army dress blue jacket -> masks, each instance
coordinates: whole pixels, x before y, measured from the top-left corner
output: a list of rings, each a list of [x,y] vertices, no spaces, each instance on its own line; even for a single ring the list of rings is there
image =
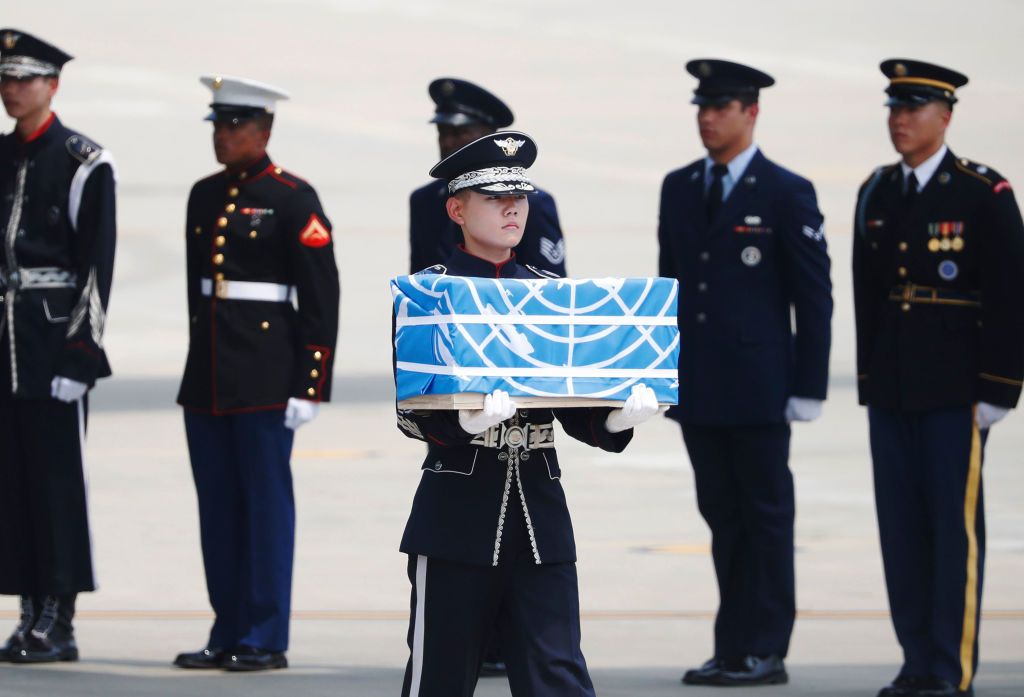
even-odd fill
[[[571,437],[610,452],[622,452],[632,439],[632,429],[612,434],[604,426],[611,408],[599,408],[522,409],[512,418],[480,434],[469,434],[460,427],[457,410],[397,410],[397,426],[408,437],[426,442],[429,447],[421,467],[422,473],[400,547],[403,553],[478,565],[498,565],[502,558],[502,537],[505,525],[525,523],[535,564],[575,562],[576,552],[570,515],[560,480],[561,472],[554,444],[556,418]],[[500,266],[473,256],[459,246],[443,266],[436,266],[424,272],[478,277],[519,278],[553,277],[550,273],[518,264],[515,257]]]
[[[449,194],[446,182],[435,180],[414,191],[410,197],[410,274],[433,265],[444,263],[463,240],[460,228],[448,216],[445,208]],[[518,263],[549,271],[559,276],[566,276],[565,245],[554,198],[549,194],[539,189],[529,199],[530,209],[522,240],[515,250]]]
[[[186,229],[187,285],[191,340],[177,403],[190,410],[217,414],[284,408],[291,397],[318,402],[329,400],[338,324],[340,289],[330,223],[312,186],[272,163],[266,156],[239,172],[221,171],[194,184],[188,202]],[[243,292],[249,283],[291,290],[291,297],[274,300],[232,298],[237,289]]]
[[[0,136],[0,338],[5,365],[0,365],[0,388],[20,398],[49,399],[52,379],[59,375],[90,385],[112,373],[102,344],[113,271],[116,237],[115,184],[114,162],[109,152],[86,137],[64,126],[55,114],[25,141],[14,133]]]
[[[812,183],[765,158],[758,150],[711,222],[706,218],[704,158],[666,175],[661,192],[659,224],[659,275],[679,280],[680,376],[680,403],[667,414],[683,423],[726,426],[783,423],[786,403],[791,396],[824,400],[827,390],[832,304],[830,270],[822,218]]]
[[[997,171],[947,152],[921,192],[908,204],[904,199],[904,179],[899,163],[878,169],[861,188],[858,198],[853,249],[853,274],[857,332],[857,367],[860,404],[890,409],[919,410],[965,406],[981,401],[1012,409],[1017,404],[1024,379],[1024,302],[1021,291],[1021,275],[1024,270],[1024,224],[1010,184]]]

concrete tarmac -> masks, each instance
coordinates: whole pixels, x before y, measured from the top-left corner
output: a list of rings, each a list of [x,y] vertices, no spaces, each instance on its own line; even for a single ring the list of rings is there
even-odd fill
[[[89,435],[90,502],[99,591],[81,597],[78,636],[83,659],[79,664],[31,667],[0,665],[0,697],[42,694],[104,697],[164,695],[398,695],[408,650],[405,644],[409,596],[404,557],[396,551],[423,459],[421,443],[403,438],[394,426],[392,403],[374,397],[374,386],[387,387],[384,379],[360,384],[364,396],[325,407],[317,421],[299,431],[293,465],[299,518],[289,670],[269,674],[233,675],[186,672],[169,666],[176,652],[203,647],[210,622],[199,548],[195,500],[179,410],[141,407],[113,389],[98,388]],[[719,695],[714,689],[684,687],[678,683],[683,670],[708,658],[717,597],[705,526],[695,508],[692,476],[675,424],[662,418],[639,429],[627,452],[613,456],[558,436],[565,488],[573,514],[578,546],[584,649],[600,696]],[[896,673],[900,654],[888,617],[874,515],[865,421],[851,386],[835,385],[821,422],[794,427],[793,460],[798,502],[797,533],[798,618],[789,659],[789,686],[744,690],[745,695],[871,696]],[[985,463],[988,548],[977,695],[1019,697],[1024,693],[1024,609],[1019,588],[1024,572],[1024,512],[1019,506],[1024,480],[1018,457],[1024,445],[1021,414],[1014,414],[992,430]],[[485,679],[476,693],[484,697],[509,694],[505,680]],[[14,624],[14,602],[0,607],[0,622]]]

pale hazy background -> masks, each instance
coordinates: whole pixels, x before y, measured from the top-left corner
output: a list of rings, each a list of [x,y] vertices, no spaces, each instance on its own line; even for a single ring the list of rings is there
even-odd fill
[[[37,33],[77,56],[66,68],[55,108],[65,122],[112,150],[120,166],[120,239],[107,342],[116,375],[174,378],[182,368],[186,342],[182,242],[186,196],[193,181],[217,169],[204,116],[211,95],[196,79],[207,71],[246,76],[283,86],[294,98],[280,106],[270,151],[276,162],[314,183],[334,225],[343,286],[342,329],[336,372],[348,375],[390,374],[387,278],[407,271],[408,192],[425,181],[437,154],[426,85],[439,74],[463,77],[485,84],[513,107],[517,127],[536,137],[541,151],[533,177],[556,196],[568,246],[568,267],[573,276],[655,274],[658,191],[663,174],[701,155],[690,98],[694,81],[683,69],[688,59],[707,55],[748,62],[774,75],[778,85],[764,91],[757,140],[769,157],[810,178],[817,188],[833,253],[836,304],[833,373],[838,381],[852,377],[852,314],[848,265],[852,211],[857,186],[875,165],[895,159],[887,138],[879,60],[894,55],[932,60],[965,72],[971,80],[956,108],[949,141],[954,152],[985,163],[1024,183],[1024,139],[1021,135],[1024,4],[1009,0],[852,3],[748,0],[725,2],[586,0],[521,0],[514,2],[408,0],[92,1],[7,2],[2,23]]]

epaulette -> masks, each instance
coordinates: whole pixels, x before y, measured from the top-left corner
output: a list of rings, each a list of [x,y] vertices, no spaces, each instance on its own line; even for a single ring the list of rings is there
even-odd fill
[[[553,279],[558,279],[562,277],[550,271],[538,268],[534,266],[527,264],[523,264],[525,268],[539,277]]]
[[[305,180],[275,164],[270,167],[267,171],[271,178],[291,188],[295,189],[308,184]]]
[[[444,265],[438,264],[426,268],[412,275],[425,275],[429,274],[442,275],[447,275],[447,269]]]
[[[97,158],[103,150],[101,146],[81,135],[71,135],[66,142],[66,146],[69,153],[83,164],[87,164]]]
[[[994,187],[998,183],[1003,181],[1003,177],[992,169],[985,165],[971,161],[966,158],[959,158],[955,160],[955,165],[958,170],[976,179],[981,181],[990,187]]]

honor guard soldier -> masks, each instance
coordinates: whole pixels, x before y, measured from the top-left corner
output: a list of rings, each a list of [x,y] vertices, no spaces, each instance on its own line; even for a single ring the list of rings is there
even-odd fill
[[[468,143],[512,124],[513,114],[507,105],[490,92],[470,82],[454,78],[440,78],[429,84],[429,93],[437,108],[430,122],[437,124],[440,155],[442,160]],[[443,263],[462,240],[461,230],[449,218],[445,207],[449,194],[443,182],[434,181],[414,191],[410,198],[410,239],[411,259],[410,274],[432,265]],[[565,245],[553,196],[537,188],[531,199],[530,223],[526,228],[516,252],[518,262],[566,276]]]
[[[330,223],[312,186],[273,163],[266,152],[277,100],[288,98],[281,90],[252,80],[223,77],[202,77],[201,82],[212,90],[213,145],[217,159],[226,169],[195,183],[188,200],[186,238],[190,345],[178,401],[184,408],[185,427],[198,498],[203,557],[210,601],[216,616],[205,650],[178,655],[174,664],[184,668],[222,668],[235,671],[286,668],[295,526],[295,512],[290,464],[294,430],[317,415],[319,403],[329,399],[338,322],[339,284]]]
[[[832,308],[830,270],[823,225],[812,183],[765,158],[752,138],[759,111],[759,90],[775,84],[773,78],[754,68],[722,60],[700,59],[689,62],[686,69],[699,80],[692,103],[698,105],[697,124],[707,156],[667,175],[661,193],[659,231],[659,274],[680,280],[680,404],[668,414],[679,421],[694,473],[699,510],[712,532],[712,553],[720,594],[712,659],[682,677],[685,684],[740,685],[785,683],[788,679],[784,664],[795,616],[794,563],[794,486],[788,462],[792,422],[817,419],[826,396]]]
[[[62,124],[50,107],[58,88],[62,66],[73,58],[53,45],[17,29],[0,29],[0,95],[8,115],[17,121],[13,133],[0,136],[0,497],[3,524],[0,535],[0,593],[21,596],[21,616],[13,635],[0,648],[0,659],[22,663],[78,660],[72,623],[77,593],[95,590],[85,488],[84,455],[88,389],[111,372],[103,347],[103,333],[112,277],[115,247],[115,168],[109,151]]]
[[[976,667],[985,543],[981,472],[983,451],[989,428],[1017,404],[1024,378],[1024,319],[1021,311],[1019,277],[1024,265],[1024,226],[1010,184],[992,168],[955,156],[944,143],[958,89],[968,82],[966,75],[921,61],[889,59],[879,66],[888,79],[889,135],[901,161],[876,170],[860,189],[856,211],[853,255],[859,400],[868,410],[877,512],[891,616],[905,657],[894,683],[882,689],[879,697],[971,695]]]
[[[485,397],[483,410],[398,411],[398,427],[407,436],[427,443],[428,450],[400,550],[409,555],[408,572],[412,587],[412,608],[408,637],[411,652],[402,693],[403,697],[470,697],[474,692],[486,645],[497,626],[512,695],[537,697],[592,696],[594,691],[580,647],[580,623],[573,534],[554,445],[554,418],[575,439],[611,452],[621,452],[632,438],[632,428],[660,411],[653,390],[637,384],[623,408],[522,409],[501,389]],[[555,275],[520,263],[512,251],[522,237],[530,206],[526,196],[536,191],[524,171],[534,162],[538,150],[528,135],[506,130],[477,139],[442,160],[430,171],[447,189],[446,212],[463,231],[465,244],[456,248],[443,265],[423,272],[491,278],[547,278]]]

